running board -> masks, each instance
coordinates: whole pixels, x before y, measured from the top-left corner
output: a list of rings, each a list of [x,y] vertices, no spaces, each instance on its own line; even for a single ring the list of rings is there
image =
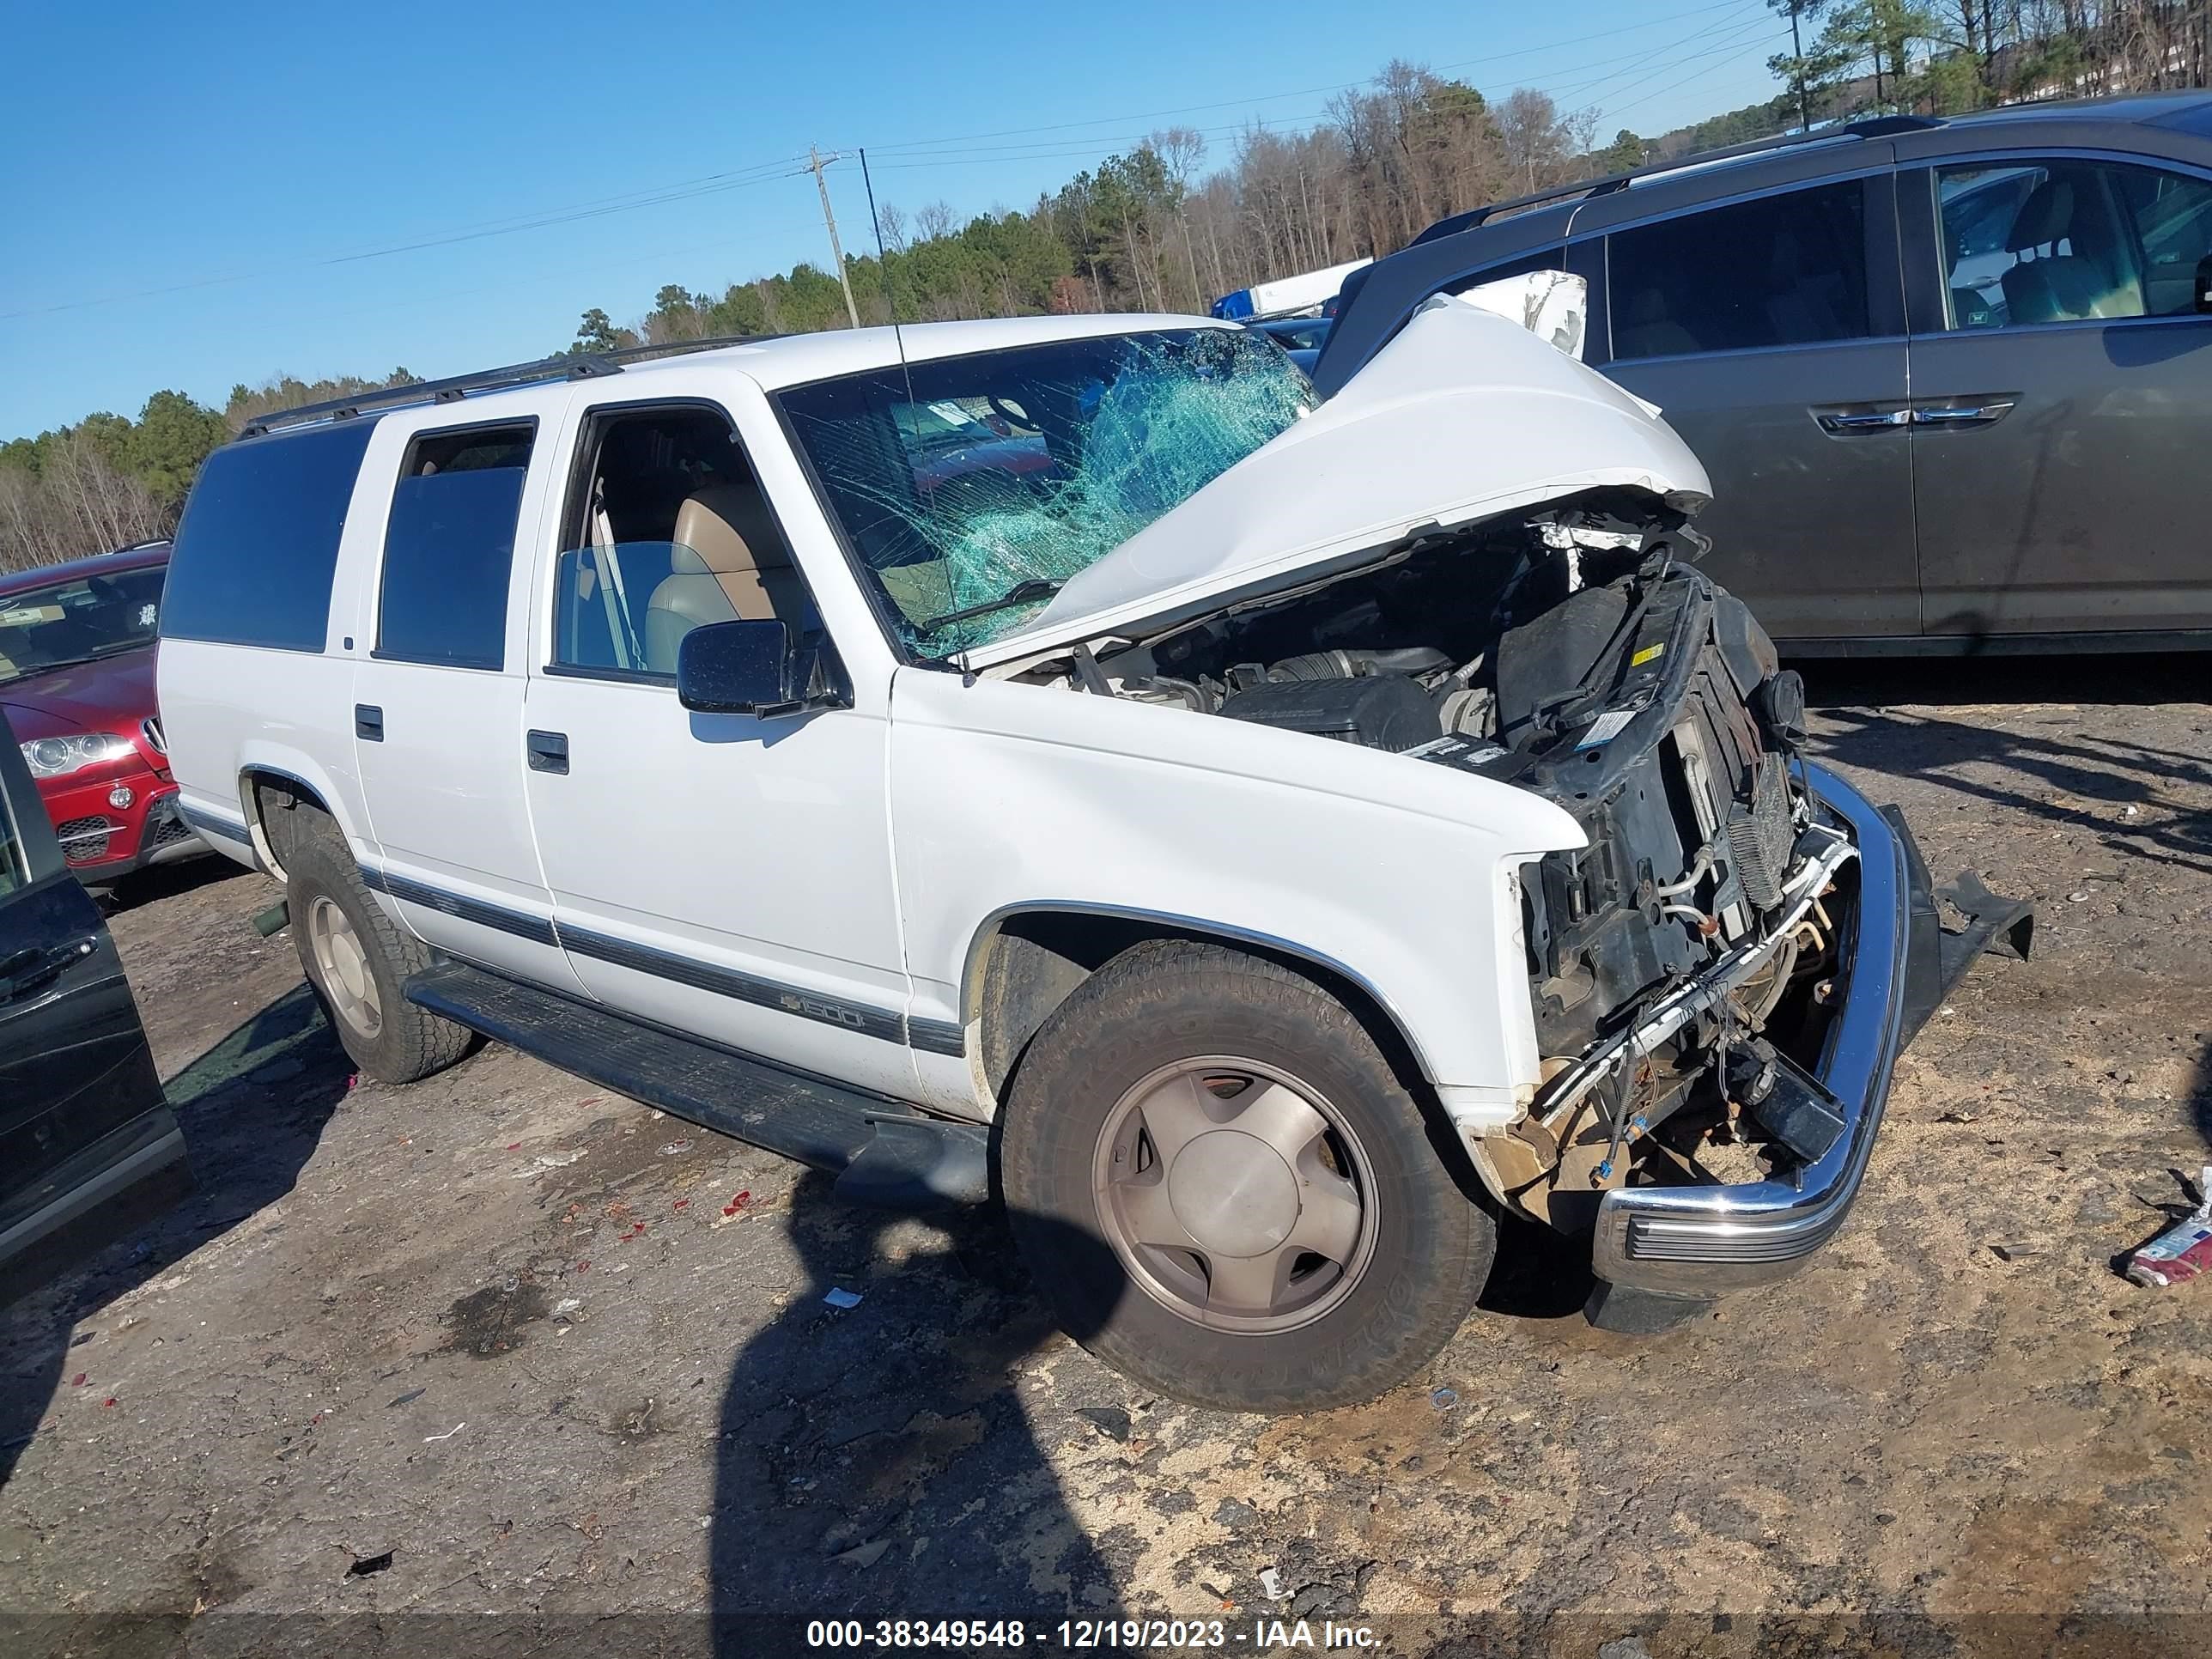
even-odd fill
[[[983,1202],[989,1194],[987,1129],[927,1117],[890,1099],[852,1091],[464,964],[448,962],[415,975],[404,988],[407,1000],[562,1069],[716,1132],[838,1175],[838,1196],[880,1207],[920,1210]]]

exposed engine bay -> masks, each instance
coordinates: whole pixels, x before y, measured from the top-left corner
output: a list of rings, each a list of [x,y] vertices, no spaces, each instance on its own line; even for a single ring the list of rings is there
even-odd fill
[[[1746,607],[1692,568],[1705,544],[1674,509],[1646,493],[1616,490],[1557,501],[1533,518],[1414,540],[1363,571],[1231,608],[1139,643],[1031,666],[1025,678],[1352,743],[1507,782],[1556,801],[1588,832],[1587,848],[1549,854],[1522,875],[1522,921],[1544,1082],[1528,1116],[1475,1149],[1487,1176],[1519,1209],[1569,1230],[1589,1224],[1605,1189],[1626,1184],[1754,1181],[1820,1158],[1843,1121],[1813,1077],[1842,929],[1850,926],[1855,873],[1849,840],[1821,821],[1792,766],[1803,732],[1803,688]]]

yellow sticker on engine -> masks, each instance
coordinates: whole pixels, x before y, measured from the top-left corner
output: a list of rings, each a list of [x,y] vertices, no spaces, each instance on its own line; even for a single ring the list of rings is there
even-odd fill
[[[1661,642],[1648,647],[1634,653],[1630,659],[1630,667],[1638,667],[1662,655],[1666,648],[1664,643]]]

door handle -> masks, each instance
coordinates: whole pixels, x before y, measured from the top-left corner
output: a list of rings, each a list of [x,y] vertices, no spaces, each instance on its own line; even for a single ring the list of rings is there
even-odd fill
[[[532,729],[526,735],[527,763],[532,770],[565,775],[570,770],[568,734]]]
[[[15,1001],[50,983],[66,969],[96,949],[96,939],[86,938],[43,950],[33,948],[17,951],[0,961],[0,1004]]]
[[[1823,430],[1835,435],[1849,435],[1905,428],[1911,420],[1911,412],[1905,408],[1884,411],[1814,411],[1815,420]]]
[[[1911,412],[1913,424],[1957,428],[1966,428],[1990,425],[2000,420],[2014,407],[2014,400],[2002,399],[1972,405],[1916,405]]]
[[[355,709],[356,734],[359,740],[381,742],[384,738],[383,713],[380,707],[357,703]]]

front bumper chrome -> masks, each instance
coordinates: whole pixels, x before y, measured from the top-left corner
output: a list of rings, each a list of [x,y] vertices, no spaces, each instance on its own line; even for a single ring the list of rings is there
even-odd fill
[[[1928,886],[1909,837],[1840,777],[1819,766],[1807,766],[1814,794],[1847,830],[1858,852],[1859,893],[1838,976],[1843,996],[1814,1074],[1841,1105],[1845,1127],[1825,1155],[1790,1178],[1733,1185],[1640,1188],[1611,1191],[1600,1206],[1593,1247],[1594,1273],[1613,1287],[1670,1298],[1699,1298],[1786,1277],[1839,1230],[1862,1182],[1881,1119],[1895,1060],[1909,1034],[1907,1006],[1929,994],[1923,981],[1939,971],[1930,952],[1914,948],[1913,896]]]

